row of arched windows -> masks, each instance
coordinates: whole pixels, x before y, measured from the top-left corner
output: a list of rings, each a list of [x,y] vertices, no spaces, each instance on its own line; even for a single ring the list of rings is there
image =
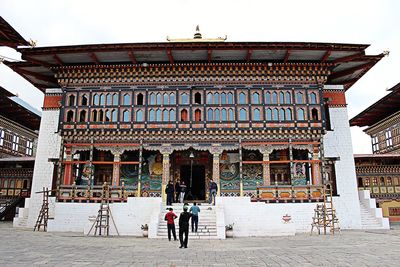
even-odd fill
[[[265,92],[265,104],[291,104],[292,102],[291,92]],[[176,102],[175,97],[175,93],[149,93],[149,105],[174,105]],[[118,105],[118,93],[110,93],[106,94],[100,93],[96,93],[93,95],[92,104],[94,106],[109,105]],[[211,93],[207,93],[206,104],[234,104],[234,97],[233,93],[217,93],[219,92]],[[261,104],[261,95],[257,92],[251,93],[251,104]],[[122,94],[121,105],[131,105],[131,94],[127,93]],[[295,100],[297,104],[304,104],[305,102],[303,92],[297,92],[295,96]],[[245,92],[240,92],[238,98],[238,104],[247,104],[247,98]],[[182,93],[180,96],[180,104],[189,104],[189,93]],[[136,105],[144,105],[144,97],[142,93],[136,94]],[[309,104],[317,104],[317,94],[313,92],[309,94]],[[198,91],[194,96],[194,104],[202,104],[202,99],[201,95]],[[69,95],[67,106],[74,106],[76,101],[75,95]],[[85,93],[81,98],[80,104],[83,106],[88,106],[88,98]]]
[[[175,111],[172,109],[163,109],[165,110],[157,109],[150,109],[149,112],[149,121],[152,122],[156,121],[158,122],[165,121],[163,122],[171,121],[175,121]],[[137,121],[142,121],[142,120],[138,120],[138,114],[135,116],[137,117]],[[142,113],[140,117],[142,119]],[[136,111],[139,112],[140,110]]]

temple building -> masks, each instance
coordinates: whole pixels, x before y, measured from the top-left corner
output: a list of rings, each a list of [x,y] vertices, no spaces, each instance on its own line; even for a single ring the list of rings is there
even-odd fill
[[[23,62],[4,62],[10,67],[45,93],[32,191],[39,191],[44,187],[53,188],[57,193],[51,200],[49,231],[87,231],[88,217],[96,215],[104,192],[104,185],[110,185],[109,193],[114,218],[120,234],[141,235],[140,224],[149,224],[149,237],[159,237],[159,226],[164,223],[161,215],[165,210],[165,189],[168,182],[185,181],[189,190],[184,200],[202,202],[207,200],[209,180],[213,179],[218,185],[216,208],[212,209],[216,232],[212,234],[219,238],[225,238],[225,225],[235,223],[235,236],[253,236],[287,234],[309,231],[316,203],[322,200],[323,184],[333,184],[335,206],[343,229],[358,229],[362,227],[361,216],[345,96],[345,92],[385,55],[365,55],[368,45],[352,44],[285,42],[228,42],[223,38],[206,39],[197,30],[193,39],[170,39],[166,42],[150,43],[110,44],[17,48],[22,55]],[[33,227],[41,206],[41,195],[32,195],[23,212],[13,221],[16,227]],[[292,223],[284,224],[282,218],[286,213],[292,217]]]
[[[361,189],[369,190],[371,197],[376,199],[377,206],[382,208],[384,217],[389,218],[391,222],[400,221],[400,137],[400,82],[389,90],[391,92],[381,99],[350,120],[351,126],[367,127],[364,131],[371,137],[372,155],[355,155],[356,170],[358,182],[358,187]]]

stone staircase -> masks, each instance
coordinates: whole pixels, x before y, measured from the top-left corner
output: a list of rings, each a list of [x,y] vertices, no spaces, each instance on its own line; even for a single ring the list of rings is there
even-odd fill
[[[191,232],[191,220],[189,226],[189,239],[218,239],[217,232],[217,224],[216,207],[209,204],[199,203],[198,205],[200,209],[198,227],[197,233]],[[166,221],[164,219],[165,215],[168,211],[167,208],[172,207],[174,212],[178,217],[175,221],[175,225],[177,237],[179,240],[179,217],[181,212],[183,212],[183,203],[175,203],[171,206],[167,206],[163,205],[162,210],[159,216],[159,220],[157,232],[157,238],[168,238],[167,227]],[[191,206],[191,204],[187,207],[189,212]]]
[[[384,228],[383,228],[381,223],[379,219],[372,215],[367,207],[361,202],[360,204],[361,222],[361,228],[364,229],[386,229]]]

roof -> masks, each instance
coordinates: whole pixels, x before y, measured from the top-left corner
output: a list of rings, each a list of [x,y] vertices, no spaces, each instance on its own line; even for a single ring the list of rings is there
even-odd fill
[[[29,44],[19,33],[0,16],[0,46],[7,46],[12,48],[16,48],[18,46],[28,46]]]
[[[0,158],[0,162],[20,162],[35,161],[35,157],[10,157],[6,158]]]
[[[400,154],[354,154],[354,158],[356,159],[361,158],[400,158]]]
[[[22,125],[32,130],[39,130],[41,115],[40,111],[37,110],[15,95],[0,86],[0,114],[6,118]]]
[[[384,54],[374,55],[365,55],[365,49],[370,45],[357,44],[320,43],[298,42],[194,42],[169,42],[147,43],[103,44],[45,47],[23,48],[17,48],[25,62],[4,62],[12,69],[43,91],[47,88],[59,87],[54,75],[52,67],[88,65],[135,64],[149,64],[150,68],[155,64],[196,63],[224,63],[228,62],[255,63],[330,63],[332,72],[328,78],[328,83],[342,85],[348,89],[382,58]]]
[[[350,126],[357,126],[361,127],[366,126],[371,126],[380,121],[394,114],[400,110],[400,83],[389,89],[390,93],[379,100],[373,104],[356,116],[350,120]]]

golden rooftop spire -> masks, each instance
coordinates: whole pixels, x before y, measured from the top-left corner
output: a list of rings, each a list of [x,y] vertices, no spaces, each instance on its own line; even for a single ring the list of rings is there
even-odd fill
[[[202,38],[202,34],[200,33],[200,29],[198,24],[196,27],[196,30],[193,39],[189,38],[169,38],[169,36],[167,36],[167,41],[172,42],[224,42],[227,38],[226,34],[224,38],[220,37],[214,38]]]

